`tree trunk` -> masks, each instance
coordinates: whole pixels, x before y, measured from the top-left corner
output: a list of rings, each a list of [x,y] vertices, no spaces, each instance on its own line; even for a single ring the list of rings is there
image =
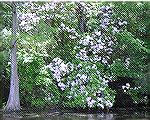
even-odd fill
[[[148,67],[147,78],[147,88],[148,100],[148,106],[150,106],[150,63],[148,63]]]
[[[6,106],[4,110],[7,111],[16,111],[20,110],[20,106],[19,91],[19,82],[17,70],[17,57],[16,53],[17,49],[16,42],[17,24],[17,18],[16,5],[14,1],[12,4],[13,11],[12,15],[13,14],[12,32],[13,39],[12,41],[11,56],[11,71],[10,86],[10,91],[8,100]]]
[[[2,108],[2,88],[1,90],[2,86],[2,80],[0,78],[0,108]]]
[[[79,3],[77,1],[76,5],[77,3],[77,11],[76,9],[78,21],[79,27],[79,29],[81,32],[82,33],[86,32],[86,17],[84,16],[86,16],[84,12],[84,6],[83,6]]]

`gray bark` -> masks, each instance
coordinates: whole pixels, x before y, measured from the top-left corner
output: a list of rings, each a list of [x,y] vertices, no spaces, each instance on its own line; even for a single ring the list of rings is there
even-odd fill
[[[2,80],[0,78],[0,108],[2,108]]]
[[[148,63],[148,67],[147,78],[147,91],[150,96],[150,63]]]
[[[77,3],[77,13],[79,25],[79,29],[81,32],[82,33],[86,32],[86,17],[84,16],[86,16],[84,12],[84,6],[83,6],[79,3],[77,1],[76,5]]]
[[[17,24],[17,19],[16,4],[14,1],[12,4],[13,11],[12,15],[13,14],[12,30],[12,36],[13,36],[11,52],[11,71],[10,86],[10,91],[8,100],[6,106],[4,110],[7,111],[16,111],[20,110],[20,106],[19,91],[19,82],[17,70],[17,57],[16,53],[17,49],[16,42]]]

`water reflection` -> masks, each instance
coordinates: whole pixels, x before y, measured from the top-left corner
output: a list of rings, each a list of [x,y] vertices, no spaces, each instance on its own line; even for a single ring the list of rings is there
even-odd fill
[[[114,115],[112,114],[88,114],[87,116],[87,120],[113,120]]]
[[[0,116],[0,120],[2,119],[3,120],[137,120],[135,119],[142,120],[150,120],[150,113],[148,112],[133,112],[125,111],[121,111],[121,112],[105,114],[90,114],[74,113],[65,113],[61,115],[57,114],[47,113],[31,113],[29,114],[25,113],[21,113],[17,114],[19,113],[7,114],[2,114],[1,112]]]

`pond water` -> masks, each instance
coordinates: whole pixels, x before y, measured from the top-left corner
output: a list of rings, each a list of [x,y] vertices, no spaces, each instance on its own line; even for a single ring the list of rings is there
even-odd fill
[[[36,113],[38,112],[30,113],[26,112],[18,113],[9,114],[3,113],[1,111],[0,116],[0,120],[150,120],[150,112],[140,111],[131,111],[127,110],[125,111],[111,112],[106,114],[102,113],[93,114],[79,113],[67,113],[59,114],[59,112],[50,113],[44,112]]]

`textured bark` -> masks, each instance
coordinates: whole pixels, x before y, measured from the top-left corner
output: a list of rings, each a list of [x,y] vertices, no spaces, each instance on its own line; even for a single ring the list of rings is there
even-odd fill
[[[13,16],[12,31],[13,40],[12,41],[11,56],[11,71],[10,86],[10,91],[9,96],[5,109],[5,111],[16,111],[20,110],[20,106],[19,93],[19,82],[17,70],[17,57],[16,53],[17,49],[16,42],[17,24],[17,17],[16,8],[16,4],[14,1],[12,4],[13,12]]]
[[[76,9],[78,21],[79,25],[79,29],[82,33],[85,32],[86,32],[86,19],[84,11],[84,6],[83,6],[79,3],[77,1],[76,5],[77,3],[77,11]]]
[[[148,100],[148,106],[150,106],[150,63],[148,63],[148,67],[147,78],[147,88]]]
[[[2,80],[0,78],[0,108],[2,108]]]

